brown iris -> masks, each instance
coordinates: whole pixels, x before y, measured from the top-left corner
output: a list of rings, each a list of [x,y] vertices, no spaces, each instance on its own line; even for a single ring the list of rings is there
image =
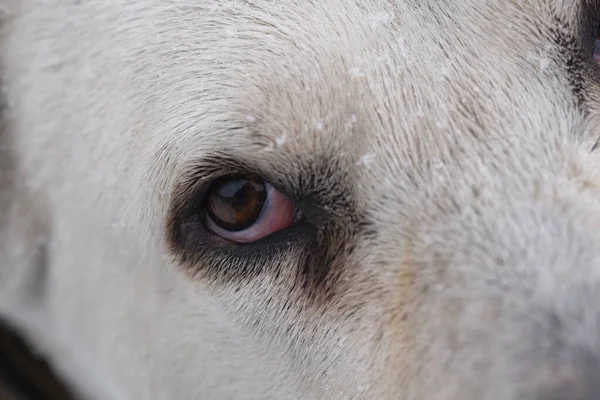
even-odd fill
[[[267,189],[264,181],[253,177],[243,177],[218,181],[211,189],[207,199],[206,211],[209,218],[219,227],[228,231],[240,231],[247,228],[256,222],[261,213],[267,197]]]

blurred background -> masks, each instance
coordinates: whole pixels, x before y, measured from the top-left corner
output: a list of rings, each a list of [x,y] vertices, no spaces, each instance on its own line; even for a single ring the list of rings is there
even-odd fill
[[[35,354],[20,338],[16,333],[0,320],[0,400],[39,400],[43,399],[54,400],[75,400],[75,398],[53,372],[45,361]]]

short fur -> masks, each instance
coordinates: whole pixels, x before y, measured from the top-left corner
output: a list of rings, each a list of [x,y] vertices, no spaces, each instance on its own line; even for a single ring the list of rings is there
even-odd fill
[[[600,74],[587,45],[600,11],[593,0],[27,0],[1,0],[0,66],[4,107],[0,141],[0,316],[19,329],[85,398],[94,399],[548,399],[600,398],[600,173],[596,143],[600,135]],[[203,193],[215,178],[237,172],[258,173],[299,204],[305,215],[299,224],[255,244],[239,246],[219,240],[205,230],[200,220]]]

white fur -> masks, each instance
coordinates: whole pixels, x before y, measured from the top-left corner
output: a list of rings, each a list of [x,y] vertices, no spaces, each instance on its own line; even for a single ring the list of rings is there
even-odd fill
[[[1,0],[0,12],[5,14],[0,39],[0,71],[4,86],[10,167],[6,168],[5,218],[0,220],[0,315],[20,329],[86,398],[95,399],[483,399],[516,399],[530,383],[518,381],[506,371],[540,371],[547,365],[515,361],[549,332],[520,317],[554,311],[565,326],[565,338],[596,357],[600,349],[596,330],[600,307],[582,288],[598,288],[599,219],[597,156],[590,151],[598,135],[598,84],[586,75],[584,105],[579,105],[550,32],[554,13],[575,24],[578,7],[571,2],[471,0],[416,1],[302,0]],[[331,306],[311,308],[301,292],[293,291],[292,271],[298,268],[294,253],[281,256],[287,272],[277,276],[267,273],[248,278],[238,287],[187,275],[164,241],[172,193],[190,163],[201,162],[219,150],[273,171],[329,157],[351,177],[355,208],[377,232],[377,240],[357,235]]]

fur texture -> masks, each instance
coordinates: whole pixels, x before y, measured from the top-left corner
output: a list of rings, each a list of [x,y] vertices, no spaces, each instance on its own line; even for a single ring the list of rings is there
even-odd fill
[[[87,399],[543,399],[592,399],[600,396],[596,381],[600,373],[600,178],[596,145],[600,124],[600,74],[587,45],[599,11],[592,0],[302,0],[1,0],[0,66],[5,104],[0,142],[0,316],[18,328]],[[218,241],[198,224],[202,196],[213,179],[235,171],[260,174],[297,203],[306,216],[298,226],[252,245],[238,246]]]

